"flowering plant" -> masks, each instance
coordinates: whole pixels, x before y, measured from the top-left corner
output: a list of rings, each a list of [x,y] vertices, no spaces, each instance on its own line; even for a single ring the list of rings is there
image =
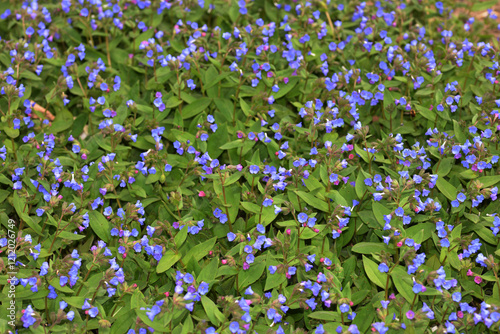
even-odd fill
[[[500,119],[499,76],[499,30],[497,1],[458,3],[450,0],[342,1],[297,0],[290,3],[258,1],[37,0],[0,2],[0,160],[0,253],[2,304],[0,322],[1,333],[276,333],[496,333],[500,325],[500,208],[498,200]]]

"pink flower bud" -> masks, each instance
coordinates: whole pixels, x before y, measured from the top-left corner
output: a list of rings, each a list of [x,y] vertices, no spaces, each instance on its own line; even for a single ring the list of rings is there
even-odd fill
[[[222,259],[224,260],[221,260],[221,262],[223,265],[227,264],[227,260],[226,259]]]
[[[166,292],[164,293],[166,297],[169,297],[169,292]]]
[[[291,230],[289,229],[286,230],[287,235],[290,235],[291,234]]]
[[[403,244],[401,240],[400,242],[397,243],[397,247],[402,247]]]
[[[204,191],[200,191],[198,195],[200,197],[205,197],[206,195]]]
[[[81,156],[82,159],[85,160],[87,159],[87,156],[84,152]]]

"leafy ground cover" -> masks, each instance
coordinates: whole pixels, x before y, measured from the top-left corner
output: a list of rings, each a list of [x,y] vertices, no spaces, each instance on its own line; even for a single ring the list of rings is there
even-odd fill
[[[35,1],[1,1],[0,6],[0,160],[0,220],[1,332],[36,333],[409,333],[497,333],[500,325],[500,208],[498,200],[499,168],[499,19],[492,9],[498,2],[410,1],[196,1],[89,0]]]

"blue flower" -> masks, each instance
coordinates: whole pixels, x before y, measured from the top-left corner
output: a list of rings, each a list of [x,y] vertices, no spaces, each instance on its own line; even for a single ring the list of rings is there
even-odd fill
[[[317,305],[317,303],[316,303],[314,298],[309,298],[311,299],[306,300],[306,304],[312,309],[310,310],[315,310],[315,309]]]
[[[402,207],[398,207],[395,211],[396,216],[401,217],[405,216],[404,215],[404,209]]]
[[[70,321],[72,321],[74,319],[74,315],[75,315],[74,311],[70,311],[66,314],[66,318]]]
[[[452,300],[456,302],[460,302],[462,298],[462,296],[460,292],[456,292],[452,294]]]
[[[389,271],[389,268],[386,263],[383,262],[379,264],[378,269],[380,272],[385,273]]]
[[[237,235],[232,232],[228,232],[227,236],[228,240],[229,241],[231,242],[235,240],[236,236]]]
[[[259,166],[255,165],[251,165],[249,168],[249,172],[252,174],[257,174],[260,170]]]
[[[342,304],[341,304],[339,308],[341,312],[341,313],[345,313],[349,311],[349,307],[350,308],[348,304],[344,303]]]
[[[306,222],[308,218],[308,215],[302,212],[298,214],[297,218],[299,222],[300,223],[302,224]]]
[[[97,307],[95,307],[91,308],[88,312],[88,313],[90,316],[90,317],[94,318],[98,315],[99,311]]]
[[[377,323],[372,323],[373,328],[379,332],[381,334],[386,334],[389,329],[390,328],[386,327],[384,322],[375,322]]]
[[[206,295],[204,294],[208,293],[209,289],[209,284],[205,282],[201,282],[198,288],[198,293],[201,295]]]
[[[264,207],[268,207],[272,205],[273,204],[273,200],[271,198],[268,198],[264,199],[264,200],[262,204]]]
[[[235,321],[231,322],[229,326],[229,331],[230,329],[231,333],[237,333],[239,330],[239,323]]]

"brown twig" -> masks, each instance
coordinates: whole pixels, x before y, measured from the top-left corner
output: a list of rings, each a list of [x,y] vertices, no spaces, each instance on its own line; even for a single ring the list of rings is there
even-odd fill
[[[55,117],[50,111],[44,108],[33,101],[30,101],[32,106],[32,109],[37,112],[44,114],[44,117],[50,121],[54,121]],[[42,119],[41,117],[34,113],[32,113],[32,117]]]

